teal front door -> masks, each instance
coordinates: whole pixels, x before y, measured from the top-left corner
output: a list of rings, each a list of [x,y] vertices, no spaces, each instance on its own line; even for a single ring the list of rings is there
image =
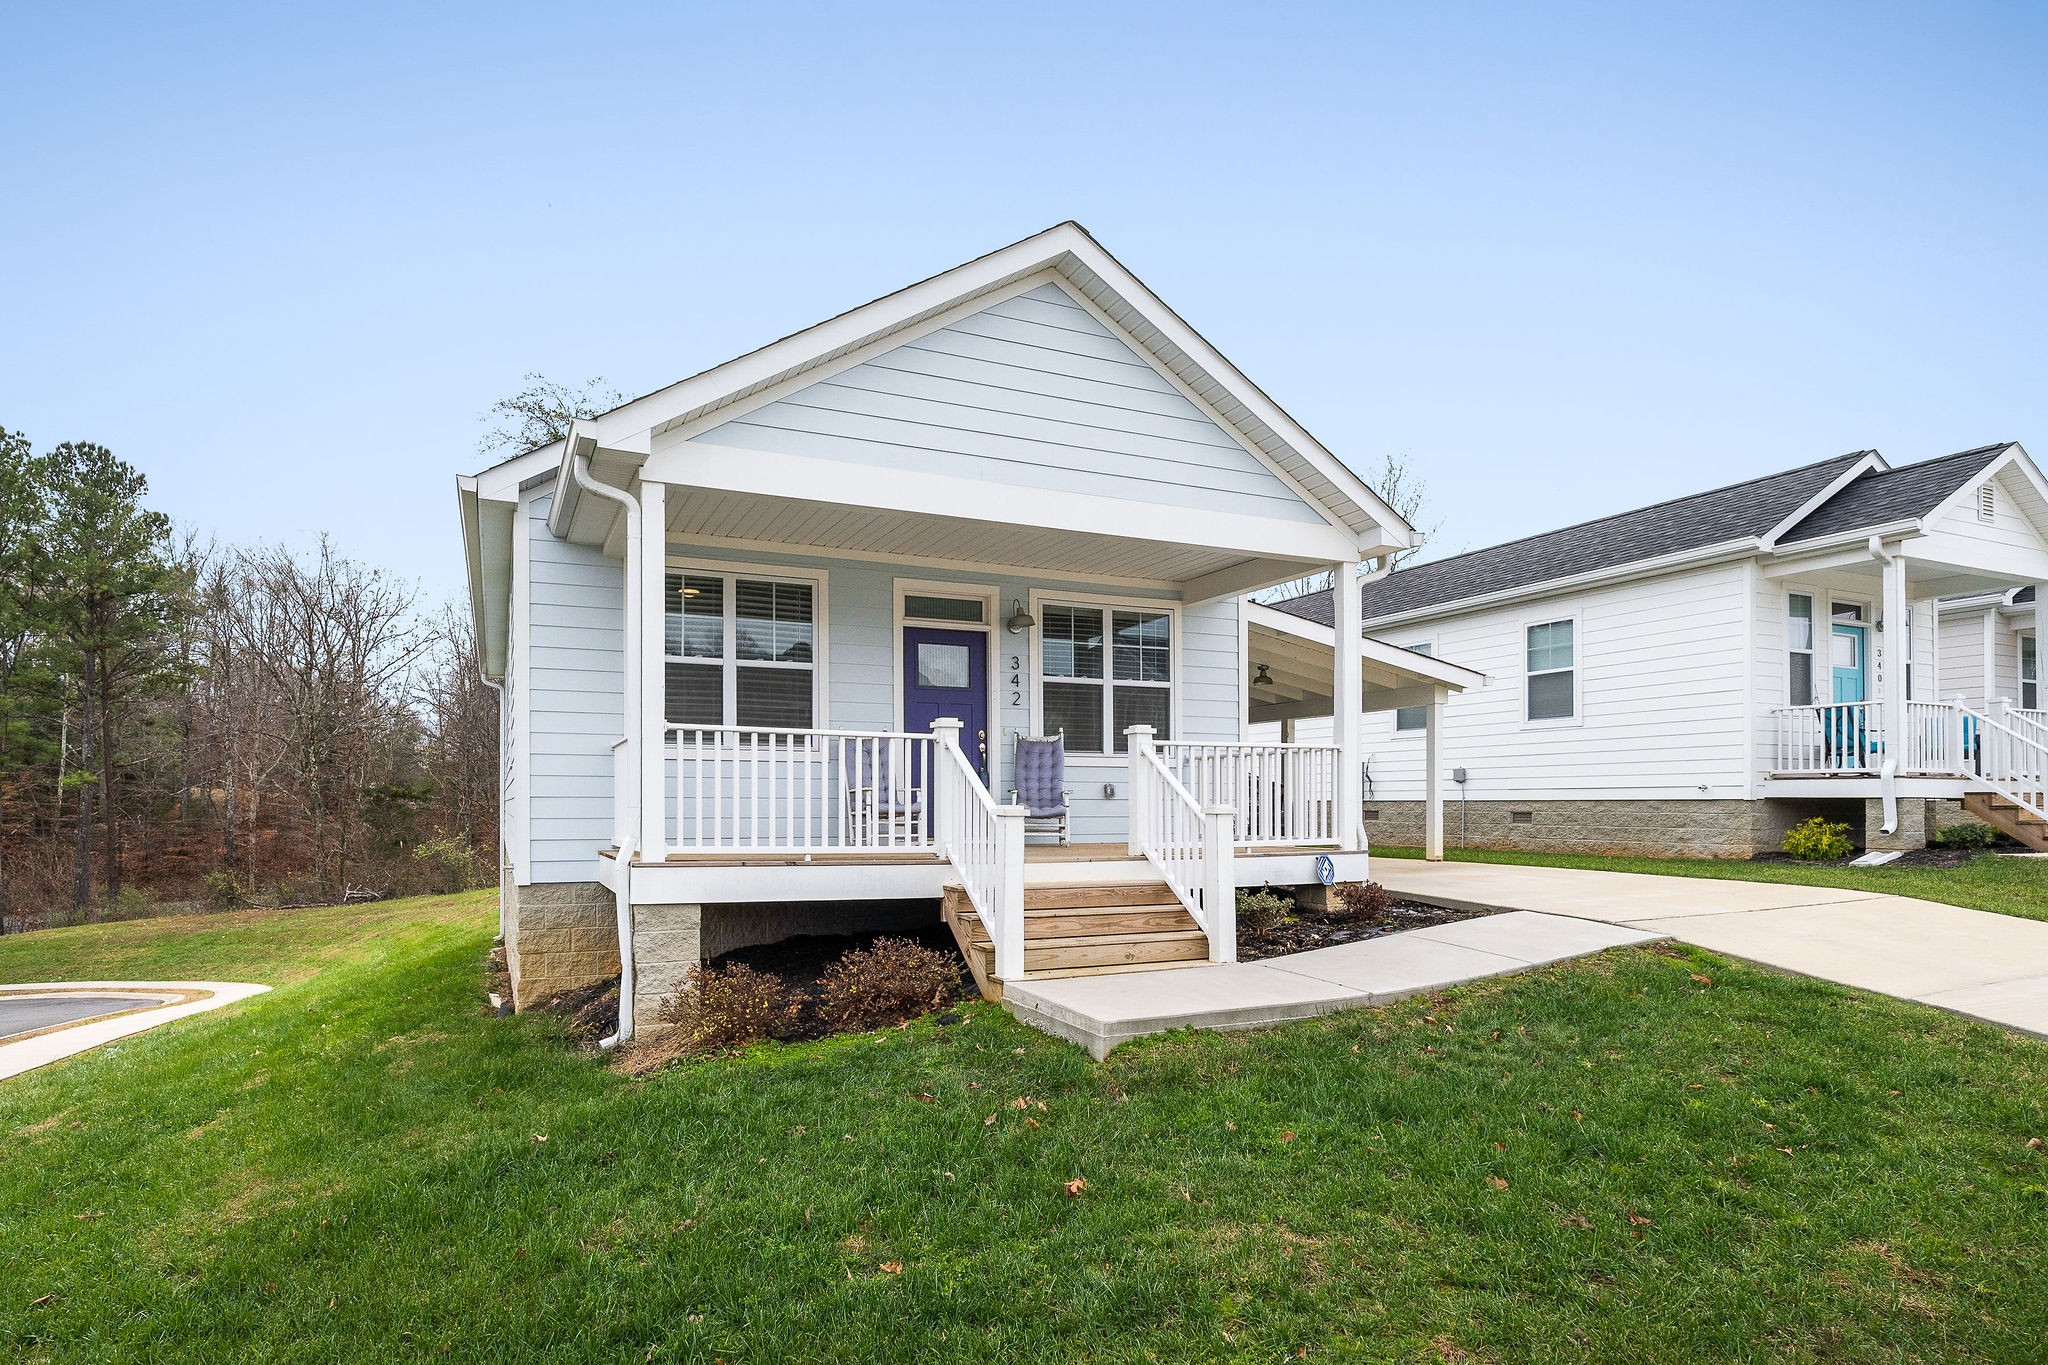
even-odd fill
[[[1866,700],[1866,626],[1835,624],[1832,628],[1831,651],[1832,700],[1836,703],[1860,702]]]

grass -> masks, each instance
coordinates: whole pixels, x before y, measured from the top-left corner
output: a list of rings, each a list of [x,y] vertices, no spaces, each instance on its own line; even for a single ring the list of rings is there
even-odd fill
[[[1447,849],[1447,860],[1557,867],[1833,887],[1918,898],[2033,919],[2048,920],[2048,862],[1983,853],[1956,868],[1820,865],[1723,859],[1624,856],[1512,850]],[[1374,846],[1375,856],[1420,859],[1420,849]]]
[[[2048,1244],[2048,1156],[2027,1141],[2048,1133],[2048,1045],[1916,1007],[1672,949],[1625,949],[1573,966],[1261,1033],[1172,1035],[1122,1049],[1104,1066],[979,1004],[955,1022],[759,1049],[630,1082],[567,1052],[547,1018],[487,1019],[478,996],[493,917],[485,896],[336,910],[130,923],[0,939],[0,980],[137,973],[270,980],[277,991],[0,1085],[0,1352],[24,1360],[1153,1360],[1632,1361],[2034,1360],[2048,1328],[2038,1249]]]

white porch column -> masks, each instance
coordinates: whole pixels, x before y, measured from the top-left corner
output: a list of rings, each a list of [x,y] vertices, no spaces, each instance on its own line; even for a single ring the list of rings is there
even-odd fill
[[[2034,585],[2033,631],[2035,646],[2035,668],[2036,684],[2034,701],[2037,709],[2048,710],[2048,671],[2048,580]],[[2026,699],[2022,688],[2018,700],[2023,703]]]
[[[1362,592],[1355,562],[1333,564],[1334,647],[1333,652],[1333,740],[1338,750],[1333,831],[1340,849],[1357,850],[1364,848],[1362,818],[1362,742],[1363,738],[1361,625],[1362,619]]]
[[[1442,715],[1449,694],[1447,688],[1437,687],[1426,710],[1425,753],[1425,860],[1443,861],[1442,736]]]
[[[638,652],[626,664],[637,671],[639,682],[639,714],[628,724],[634,726],[640,757],[640,810],[639,855],[642,860],[658,861],[666,857],[666,820],[665,615],[665,484],[644,482],[638,497],[641,511],[640,564],[628,566],[638,583]]]
[[[1907,750],[1906,701],[1910,649],[1908,641],[1908,604],[1906,580],[1906,559],[1894,553],[1883,565],[1883,654],[1880,680],[1887,760],[1903,761]]]

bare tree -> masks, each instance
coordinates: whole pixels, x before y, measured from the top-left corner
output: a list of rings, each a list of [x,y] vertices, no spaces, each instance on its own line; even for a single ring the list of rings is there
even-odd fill
[[[442,832],[463,836],[473,848],[494,858],[498,843],[500,711],[498,694],[482,681],[473,622],[465,609],[450,603],[430,627],[431,639],[421,672],[420,706],[427,729],[426,767],[436,780],[435,810]]]
[[[602,377],[592,377],[576,388],[551,381],[539,373],[529,372],[523,379],[524,387],[513,395],[498,400],[478,419],[488,427],[479,444],[479,453],[487,457],[502,452],[523,453],[564,437],[572,421],[596,416],[629,400],[627,394],[607,388]]]
[[[1385,503],[1417,531],[1416,545],[1366,562],[1361,567],[1361,573],[1374,574],[1395,569],[1412,559],[1441,528],[1441,522],[1422,524],[1421,517],[1427,505],[1427,485],[1405,455],[1387,455],[1377,475],[1366,479]],[[1255,594],[1255,600],[1271,603],[1333,587],[1332,571],[1326,570],[1279,584]]]

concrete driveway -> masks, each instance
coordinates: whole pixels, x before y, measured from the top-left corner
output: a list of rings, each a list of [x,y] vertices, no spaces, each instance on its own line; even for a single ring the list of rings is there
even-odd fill
[[[1492,906],[1570,916],[1667,935],[1717,953],[1941,1008],[2048,1038],[2048,923],[1916,899],[1834,888],[1511,865],[1375,859],[1373,876],[1398,895],[1430,903]],[[2048,868],[2044,868],[2043,895],[2048,899]]]
[[[99,981],[0,983],[0,1081],[181,1018],[216,1009],[270,990],[268,985],[196,981]]]

